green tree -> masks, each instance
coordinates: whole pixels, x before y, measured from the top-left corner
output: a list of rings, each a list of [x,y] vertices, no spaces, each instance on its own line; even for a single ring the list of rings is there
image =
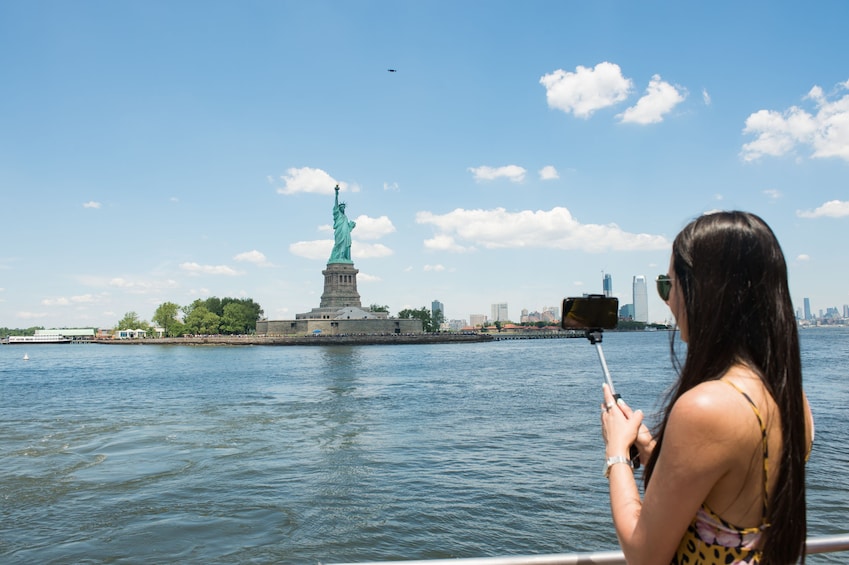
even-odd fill
[[[255,311],[248,305],[240,302],[229,302],[223,308],[223,315],[221,318],[221,332],[227,334],[245,334],[254,332],[256,328],[256,323],[257,319]]]
[[[637,321],[629,320],[620,320],[617,325],[617,329],[627,331],[644,330],[646,326],[646,323]]]
[[[182,307],[183,317],[184,322],[192,312],[196,308],[200,306],[205,306],[203,300],[197,299],[191,303]]]
[[[441,327],[442,323],[446,320],[444,314],[442,310],[436,310],[432,312],[431,319],[431,323],[432,331],[438,331]]]
[[[368,307],[369,311],[376,312],[382,312],[389,313],[389,306],[387,305],[383,305],[373,304]]]
[[[150,330],[149,322],[141,320],[136,312],[131,311],[126,313],[122,319],[118,323],[115,328],[117,330],[140,329],[146,331]]]
[[[221,300],[222,308],[222,317],[224,314],[224,310],[228,304],[236,304],[243,308],[245,313],[244,315],[246,320],[244,327],[239,333],[249,333],[256,330],[256,321],[260,319],[264,312],[260,305],[256,303],[251,298],[225,298]]]
[[[195,305],[194,304],[190,311],[185,317],[184,322],[185,328],[185,332],[195,334],[218,334],[220,331],[221,317],[210,311],[203,304]]]
[[[426,332],[430,332],[434,331],[433,324],[433,318],[429,309],[422,307],[418,309],[407,309],[401,310],[398,314],[398,318],[403,319],[417,319],[421,320],[423,329]]]
[[[35,330],[42,330],[46,329],[42,326],[37,326],[24,329],[17,328],[13,329],[4,327],[5,328],[0,328],[0,337],[17,336],[31,336],[35,335]]]
[[[164,328],[164,335],[167,337],[175,337],[183,334],[183,324],[178,318],[178,314],[180,310],[180,306],[172,302],[165,302],[158,307],[153,316],[152,321],[160,327]]]
[[[219,316],[223,316],[223,309],[224,305],[222,300],[214,296],[210,297],[203,301],[203,305],[207,308],[208,311],[213,313]]]

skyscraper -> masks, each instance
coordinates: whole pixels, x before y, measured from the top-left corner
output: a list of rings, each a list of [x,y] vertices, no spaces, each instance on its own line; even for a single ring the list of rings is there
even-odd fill
[[[633,303],[634,307],[633,316],[634,321],[648,323],[648,300],[646,279],[644,275],[633,276],[632,290],[633,292]]]
[[[811,314],[810,299],[806,297],[805,299],[804,297],[804,320],[810,321],[812,318]]]
[[[492,312],[491,320],[494,322],[504,322],[509,320],[508,313],[508,307],[507,303],[501,303],[497,304],[491,304],[491,314]]]
[[[608,297],[612,297],[612,276],[609,274],[604,274],[603,279],[603,292],[604,296]]]
[[[470,325],[473,327],[477,327],[485,325],[487,319],[486,315],[482,314],[470,314]]]
[[[435,330],[441,330],[442,326],[445,321],[444,306],[441,302],[437,300],[432,301],[431,315],[431,319],[433,322]]]
[[[441,312],[444,318],[444,304],[437,300],[433,300],[435,301],[432,301],[432,305],[431,312],[432,316],[435,316],[437,312]]]

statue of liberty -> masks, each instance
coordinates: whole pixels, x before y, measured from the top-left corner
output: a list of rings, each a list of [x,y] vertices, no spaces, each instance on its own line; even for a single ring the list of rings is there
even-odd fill
[[[340,188],[338,183],[335,188],[335,202],[333,211],[334,244],[328,264],[333,263],[354,263],[351,259],[351,232],[357,224],[353,221],[349,221],[345,213],[346,203],[339,203],[339,192]]]

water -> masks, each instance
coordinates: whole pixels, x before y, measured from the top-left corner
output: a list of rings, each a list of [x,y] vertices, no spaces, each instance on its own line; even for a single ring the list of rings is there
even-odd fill
[[[0,346],[0,563],[302,563],[488,556],[614,550],[617,545],[609,514],[599,421],[601,371],[596,353],[585,339],[421,346],[193,348],[189,347],[69,345],[28,347],[29,362],[20,346]],[[835,535],[849,532],[849,494],[845,485],[849,434],[845,421],[849,395],[846,379],[849,330],[802,331],[806,387],[817,421],[817,436],[809,467],[809,536]],[[668,357],[668,333],[605,334],[604,349],[618,389],[632,404],[650,411],[673,376]],[[810,557],[809,563],[840,563],[849,554]]]

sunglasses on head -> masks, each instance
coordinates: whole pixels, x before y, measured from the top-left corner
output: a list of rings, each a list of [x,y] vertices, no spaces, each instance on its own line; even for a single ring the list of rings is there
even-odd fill
[[[656,281],[656,285],[657,291],[659,295],[664,302],[668,301],[672,285],[672,280],[668,275],[662,274],[657,277]]]

